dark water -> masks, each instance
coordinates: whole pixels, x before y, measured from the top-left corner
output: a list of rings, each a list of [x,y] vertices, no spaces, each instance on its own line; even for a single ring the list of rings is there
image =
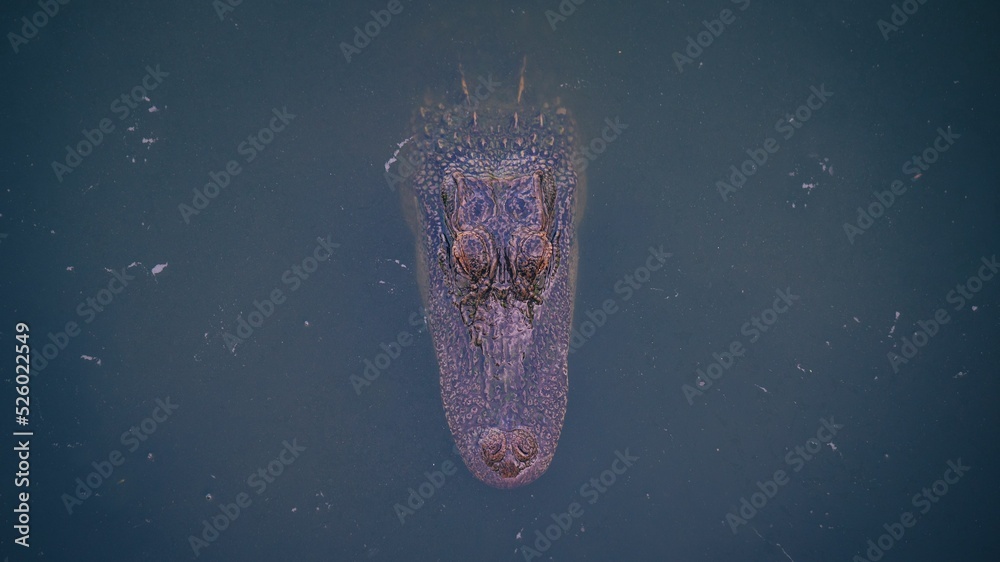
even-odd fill
[[[927,1],[884,37],[877,22],[893,17],[892,2],[651,3],[630,7],[589,0],[552,28],[545,10],[560,10],[554,1],[497,6],[407,2],[348,63],[342,49],[386,2],[346,6],[242,2],[220,20],[212,4],[133,3],[112,7],[70,2],[25,42],[9,38],[3,60],[5,124],[0,209],[4,404],[15,402],[15,324],[30,324],[30,345],[51,357],[32,361],[29,425],[4,421],[2,550],[12,560],[194,560],[191,536],[208,538],[196,557],[211,560],[852,560],[997,560],[998,280],[984,264],[1000,251],[996,126],[998,122],[996,9],[990,3]],[[438,394],[437,367],[428,335],[420,330],[413,239],[383,170],[424,95],[454,95],[461,63],[470,81],[489,75],[511,89],[525,55],[535,93],[560,97],[574,109],[584,139],[611,138],[592,145],[575,322],[585,342],[571,355],[569,413],[555,462],[539,482],[512,492],[487,488],[458,465]],[[187,221],[179,208],[232,160],[240,167],[223,190]],[[717,186],[749,152],[766,160],[724,200]],[[30,549],[14,544],[15,493],[29,491]],[[15,487],[18,429],[30,431],[30,489]],[[3,30],[18,34],[40,5],[19,1],[3,7]],[[67,173],[52,168],[106,119],[99,143]],[[257,309],[268,313],[235,349],[225,335]],[[717,35],[678,70],[676,57],[708,25]],[[355,391],[367,360],[381,366],[378,378]],[[268,125],[257,150],[239,145]],[[76,498],[77,478],[96,485]],[[661,267],[650,248],[673,254]],[[712,384],[698,388],[699,368]],[[859,206],[879,216],[859,219]]]

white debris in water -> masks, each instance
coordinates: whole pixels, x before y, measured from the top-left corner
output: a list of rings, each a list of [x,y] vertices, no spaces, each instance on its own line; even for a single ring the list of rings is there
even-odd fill
[[[819,162],[822,170],[829,173],[829,175],[833,176],[833,166],[829,162],[829,158],[823,158],[823,160]]]
[[[896,326],[896,324],[900,316],[900,312],[896,311],[894,320],[893,325],[892,325],[888,334],[890,336],[892,336],[895,330]]]
[[[137,261],[135,261],[130,264],[124,267],[126,268],[123,269],[129,269],[135,267],[144,267],[142,263]],[[114,274],[115,270],[105,267],[104,270],[108,273]]]
[[[388,172],[391,165],[397,161],[397,157],[399,152],[401,148],[416,136],[412,136],[396,144],[398,147],[391,158],[384,164],[386,172]]]
[[[95,362],[98,366],[102,366],[102,362],[100,358],[92,356],[86,355],[81,355],[80,357],[85,360]]]

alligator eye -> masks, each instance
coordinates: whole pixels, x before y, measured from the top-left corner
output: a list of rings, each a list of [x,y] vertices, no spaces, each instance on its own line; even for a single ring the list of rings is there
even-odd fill
[[[529,287],[541,271],[546,268],[552,252],[551,243],[541,234],[537,234],[522,239],[518,245],[515,267],[517,275],[522,278]]]
[[[480,440],[480,444],[483,458],[487,465],[492,465],[503,460],[504,456],[504,450],[506,446],[506,440],[503,433],[495,428],[490,428],[483,436]]]
[[[538,451],[537,443],[534,437],[529,431],[522,429],[517,429],[512,432],[512,448],[515,458],[521,462],[527,462],[534,458]]]
[[[495,259],[488,239],[484,234],[477,232],[459,232],[452,249],[455,259],[463,271],[470,277],[475,280],[491,276]]]

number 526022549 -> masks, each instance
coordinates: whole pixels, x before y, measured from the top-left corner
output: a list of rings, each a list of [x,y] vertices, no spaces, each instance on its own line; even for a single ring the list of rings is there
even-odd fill
[[[16,391],[18,395],[15,400],[15,414],[18,425],[24,426],[28,425],[29,408],[30,358],[29,334],[30,328],[26,323],[16,323],[16,334],[15,339],[19,342],[16,346],[15,369]]]

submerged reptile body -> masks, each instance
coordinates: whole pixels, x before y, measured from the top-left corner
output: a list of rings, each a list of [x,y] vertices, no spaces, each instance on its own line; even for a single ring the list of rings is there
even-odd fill
[[[568,382],[567,362],[577,270],[576,223],[583,179],[573,170],[574,123],[569,112],[558,104],[534,107],[488,101],[477,106],[429,104],[415,114],[413,140],[405,148],[407,161],[413,164],[404,196],[413,206],[422,292],[440,371],[441,393],[448,423],[467,468],[480,480],[497,488],[514,488],[534,481],[547,469],[553,458],[566,414]]]

